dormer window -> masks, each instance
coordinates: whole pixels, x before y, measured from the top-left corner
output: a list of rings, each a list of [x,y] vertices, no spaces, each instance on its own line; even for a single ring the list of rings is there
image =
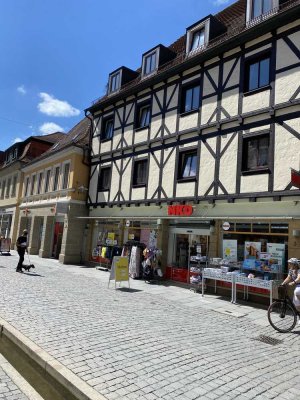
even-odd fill
[[[190,51],[196,50],[198,48],[204,45],[205,41],[205,30],[204,28],[200,29],[200,30],[193,33],[193,37],[192,38]]]
[[[143,76],[148,75],[154,72],[157,68],[157,51],[155,51],[145,56],[143,62]]]
[[[119,90],[121,86],[121,72],[119,71],[110,76],[109,83],[109,93],[113,93]]]
[[[279,4],[279,0],[248,0],[247,7],[247,21],[248,23],[252,21],[258,20],[259,21],[267,17],[278,9]]]

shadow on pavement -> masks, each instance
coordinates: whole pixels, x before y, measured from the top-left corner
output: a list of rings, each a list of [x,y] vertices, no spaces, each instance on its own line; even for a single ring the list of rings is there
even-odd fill
[[[129,293],[142,292],[142,290],[129,288],[117,288],[118,291],[127,292]]]
[[[44,276],[37,273],[35,273],[27,272],[23,271],[23,275],[29,276],[44,277]]]

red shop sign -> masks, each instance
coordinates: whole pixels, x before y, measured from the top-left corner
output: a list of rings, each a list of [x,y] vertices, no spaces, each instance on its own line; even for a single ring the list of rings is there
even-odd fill
[[[170,216],[174,215],[175,216],[188,216],[192,215],[193,211],[193,207],[190,205],[171,205],[169,206],[168,207],[168,215]]]

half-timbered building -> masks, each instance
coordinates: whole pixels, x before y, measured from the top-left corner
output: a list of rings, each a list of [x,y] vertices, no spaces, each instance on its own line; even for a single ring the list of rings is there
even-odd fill
[[[94,221],[93,248],[102,232],[114,232],[115,243],[122,244],[129,238],[146,242],[156,236],[157,245],[163,252],[163,268],[177,280],[188,280],[187,272],[192,253],[224,258],[223,240],[236,240],[235,258],[240,261],[244,256],[245,242],[250,241],[260,244],[260,250],[265,251],[267,243],[278,243],[285,246],[285,256],[300,257],[300,192],[291,179],[291,168],[299,171],[300,136],[300,0],[240,0],[216,15],[206,16],[187,28],[185,34],[169,46],[159,44],[143,54],[141,64],[136,71],[121,67],[109,74],[108,93],[85,111],[93,120],[90,185],[88,201],[90,219]]]

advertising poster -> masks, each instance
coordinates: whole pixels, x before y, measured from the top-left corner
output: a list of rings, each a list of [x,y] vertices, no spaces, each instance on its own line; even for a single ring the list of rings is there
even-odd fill
[[[258,260],[260,259],[261,247],[261,242],[245,242],[244,253],[244,259],[254,259]]]
[[[284,244],[276,243],[267,243],[267,250],[270,255],[269,261],[269,265],[277,265],[281,267],[285,265],[285,246]]]
[[[237,240],[223,240],[223,259],[225,259],[233,262],[237,262]]]

